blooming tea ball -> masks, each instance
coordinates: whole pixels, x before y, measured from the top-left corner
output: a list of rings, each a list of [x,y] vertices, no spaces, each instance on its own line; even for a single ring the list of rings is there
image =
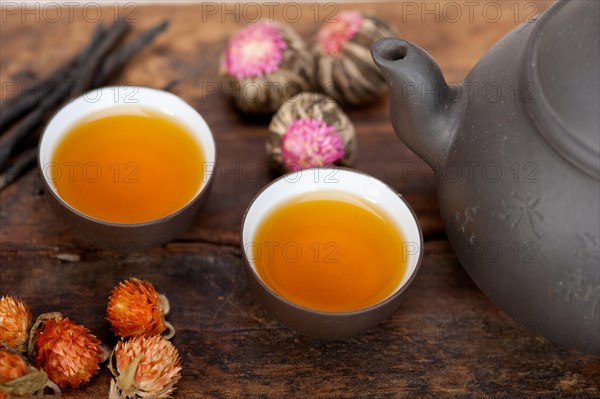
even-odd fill
[[[372,102],[386,92],[387,86],[382,76],[373,61],[370,52],[371,45],[379,38],[397,36],[396,29],[373,16],[356,11],[343,11],[322,24],[317,34],[317,40],[312,50],[316,60],[316,79],[321,91],[332,97],[342,104],[360,105]]]
[[[283,102],[301,91],[309,89],[313,78],[313,59],[311,54],[300,37],[291,27],[277,22],[259,21],[244,28],[235,34],[229,41],[221,60],[220,72],[223,82],[223,90],[228,98],[242,111],[252,113],[273,113],[280,107]]]
[[[305,92],[297,95],[285,102],[274,116],[269,126],[270,134],[267,143],[267,150],[272,165],[285,171],[295,171],[307,168],[327,166],[332,164],[349,166],[353,163],[356,153],[356,139],[354,127],[350,120],[333,99],[320,93]]]

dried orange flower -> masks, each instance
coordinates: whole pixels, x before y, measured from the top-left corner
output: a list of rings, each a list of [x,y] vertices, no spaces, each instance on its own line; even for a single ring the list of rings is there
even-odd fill
[[[145,337],[141,336],[125,341],[121,341],[117,344],[113,353],[109,367],[115,378],[111,383],[109,398],[114,399],[142,397],[150,397],[156,399],[170,398],[181,375],[180,357],[178,352],[171,342],[161,336]],[[115,359],[116,366],[112,366]]]
[[[24,359],[20,356],[11,353],[7,350],[2,348],[0,351],[0,384],[4,384],[8,382],[23,376],[27,373],[27,365]]]
[[[171,338],[174,334],[174,330],[171,324],[165,321],[165,316],[169,311],[169,303],[166,297],[158,293],[150,282],[133,278],[122,282],[114,288],[110,297],[107,312],[107,317],[116,335],[123,337],[150,336],[162,334],[168,327],[170,331],[167,338]]]
[[[4,347],[0,347],[0,399],[4,399],[9,397],[31,397],[38,394],[43,393],[45,387],[49,387],[56,393],[60,393],[59,388],[49,381],[45,372],[36,369],[28,365],[27,360],[15,352]]]
[[[29,347],[30,351],[30,356],[35,362],[36,367],[41,368],[47,373],[50,379],[62,388],[67,387],[75,388],[88,381],[99,370],[99,364],[103,359],[104,352],[101,348],[99,340],[85,327],[73,322],[59,313],[48,313],[40,316],[34,325]]]
[[[32,317],[30,309],[22,300],[14,298],[10,296],[3,296],[0,300],[0,341],[4,341],[10,346],[20,351],[26,351],[26,347],[29,336],[29,332],[31,327]]]

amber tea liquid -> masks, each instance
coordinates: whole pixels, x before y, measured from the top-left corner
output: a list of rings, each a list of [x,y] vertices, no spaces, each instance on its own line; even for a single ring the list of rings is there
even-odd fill
[[[296,197],[273,210],[264,220],[257,230],[252,248],[252,255],[258,275],[277,294],[294,303],[307,308],[331,312],[352,311],[368,307],[382,301],[396,290],[406,272],[406,261],[402,252],[406,240],[385,213],[369,202],[349,194],[316,192]]]
[[[149,109],[130,107],[118,112],[95,114],[79,122],[62,138],[52,157],[52,166],[47,169],[60,197],[71,206],[85,215],[104,221],[119,223],[137,223],[149,221],[171,214],[186,205],[195,195],[201,186],[204,173],[204,155],[199,143],[186,128],[167,115]]]

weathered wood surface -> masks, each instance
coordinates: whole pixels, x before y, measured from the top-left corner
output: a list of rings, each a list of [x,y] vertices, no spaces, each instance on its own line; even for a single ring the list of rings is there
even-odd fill
[[[253,196],[272,178],[264,165],[266,121],[240,116],[225,104],[220,93],[214,93],[218,56],[228,36],[256,15],[238,8],[239,15],[225,14],[225,5],[214,3],[210,7],[197,4],[137,6],[119,11],[136,19],[135,30],[141,30],[166,17],[172,22],[169,30],[129,66],[120,82],[161,88],[174,79],[182,81],[173,90],[205,116],[217,140],[219,163],[212,193],[198,221],[184,235],[168,245],[142,253],[125,254],[89,249],[50,212],[43,195],[38,194],[35,172],[0,193],[0,294],[19,295],[30,304],[34,312],[61,311],[89,327],[106,343],[115,343],[104,317],[108,292],[118,281],[131,276],[149,279],[170,298],[172,308],[169,319],[179,331],[173,342],[181,349],[184,370],[176,398],[304,397],[333,398],[460,397],[599,397],[600,359],[561,348],[523,329],[497,308],[474,285],[455,259],[448,243],[438,213],[434,180],[428,168],[397,139],[388,121],[387,100],[349,112],[359,134],[359,155],[355,168],[378,177],[404,195],[415,209],[426,239],[425,262],[396,314],[374,330],[353,339],[325,342],[302,337],[269,317],[249,291],[243,274],[238,245],[241,216]],[[303,17],[292,25],[309,40],[316,30],[315,18],[322,20],[333,7],[373,9],[382,17],[396,23],[403,37],[425,47],[439,62],[449,81],[460,81],[484,51],[536,9],[544,10],[551,2],[503,2],[498,22],[487,2],[456,2],[464,14],[456,21],[448,2],[377,3],[370,5],[303,4],[300,8]],[[0,74],[3,101],[15,86],[60,64],[83,45],[93,30],[94,14],[84,14],[81,8],[57,18],[39,9],[38,16],[8,7],[3,8],[0,36]],[[64,398],[106,398],[109,374],[105,368],[82,390],[65,392]],[[284,14],[282,4],[272,9],[275,19],[295,18],[290,7]],[[108,22],[115,14],[114,9],[104,8],[101,17]],[[468,9],[475,6],[472,20]],[[437,8],[438,14],[425,14]]]

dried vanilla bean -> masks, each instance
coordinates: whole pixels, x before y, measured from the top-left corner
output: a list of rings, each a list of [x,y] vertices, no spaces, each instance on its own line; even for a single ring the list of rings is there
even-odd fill
[[[102,59],[122,38],[128,29],[128,25],[123,21],[119,21],[112,25],[100,42],[89,47],[91,54],[86,58],[87,51],[81,53],[76,66],[69,72],[66,82],[60,85],[52,95],[43,98],[37,108],[26,116],[21,123],[5,135],[0,143],[0,168],[4,167],[8,159],[13,155],[18,144],[28,135],[39,135],[42,126],[53,110],[57,109],[66,99],[70,93],[77,95],[83,94],[89,86],[94,73]]]
[[[15,181],[28,171],[32,167],[35,165],[37,158],[37,148],[31,148],[26,151],[18,156],[13,163],[0,174],[0,191],[5,187]]]
[[[35,150],[30,150],[32,143],[36,143],[46,121],[70,96],[78,96],[89,90],[106,84],[116,77],[128,62],[168,26],[168,21],[163,21],[138,35],[126,44],[120,45],[122,39],[130,28],[126,21],[121,20],[106,28],[100,23],[90,42],[75,58],[56,70],[39,83],[39,88],[30,88],[22,94],[6,101],[0,121],[7,131],[0,140],[0,166],[3,170],[0,180],[0,190],[23,175],[35,162]],[[19,119],[23,119],[12,129],[7,129]],[[42,90],[48,91],[44,96],[40,95]],[[9,161],[14,163],[5,169]],[[58,84],[52,91],[52,84]],[[26,152],[18,155],[22,151]]]
[[[155,37],[166,29],[169,23],[165,20],[143,32],[108,56],[93,81],[93,86],[98,87],[109,83],[115,76],[119,74],[123,67],[136,55],[146,47],[149,43],[153,41]]]
[[[75,67],[85,59],[88,58],[104,37],[107,31],[101,23],[96,30],[90,42],[78,55],[68,62],[58,67],[46,77],[37,82],[27,86],[22,92],[7,100],[2,106],[2,112],[0,115],[0,134],[4,133],[16,122],[22,118],[36,106],[48,95],[52,95],[53,90],[56,86],[64,83],[68,78]]]

